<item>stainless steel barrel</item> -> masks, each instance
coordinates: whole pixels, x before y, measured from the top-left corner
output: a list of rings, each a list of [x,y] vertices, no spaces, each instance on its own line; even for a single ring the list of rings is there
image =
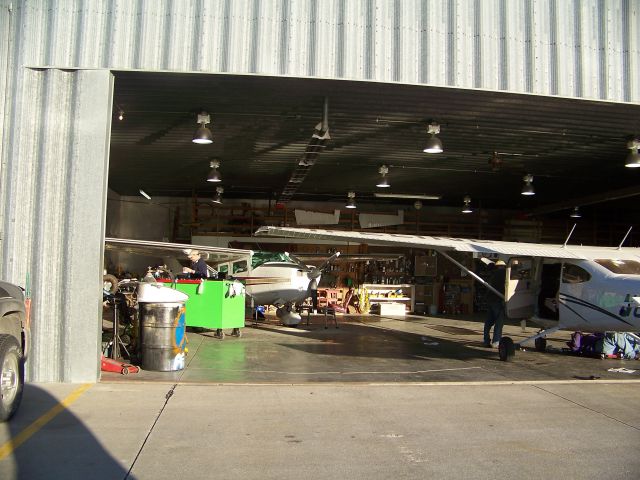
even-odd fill
[[[140,327],[142,362],[142,370],[169,371],[182,370],[185,364],[186,327],[185,320],[185,308],[184,303],[140,303]]]

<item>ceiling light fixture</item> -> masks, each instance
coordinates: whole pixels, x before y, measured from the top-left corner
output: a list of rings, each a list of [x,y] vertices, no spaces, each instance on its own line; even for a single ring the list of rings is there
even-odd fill
[[[205,126],[211,122],[209,113],[202,111],[204,112],[199,113],[197,118],[197,122],[200,126],[196,131],[193,137],[192,142],[198,144],[211,144],[213,140],[212,134],[209,128]]]
[[[441,141],[436,135],[440,133],[440,125],[436,123],[430,123],[427,128],[427,133],[431,135],[427,141],[426,145],[423,152],[432,154],[443,153],[443,146]]]
[[[151,200],[151,198],[144,190],[140,189],[139,188],[139,193],[144,197],[149,200]]]
[[[471,203],[471,199],[469,195],[465,196],[463,200],[464,204],[463,208],[461,212],[465,214],[472,213],[473,211],[470,205]]]
[[[627,142],[627,148],[631,151],[626,158],[625,167],[632,168],[636,168],[640,167],[640,156],[639,152],[640,146],[640,139],[635,139]]]
[[[431,195],[411,194],[389,193],[380,193],[374,192],[374,196],[380,198],[392,198],[407,199],[430,200],[437,200],[441,199],[441,195]]]
[[[528,174],[523,177],[523,180],[525,183],[522,189],[521,194],[526,196],[530,196],[535,195],[535,192],[532,184],[533,178],[532,174]]]
[[[494,151],[488,163],[493,171],[497,171],[501,169],[503,162],[497,151]]]
[[[380,174],[380,178],[376,185],[376,187],[385,188],[391,187],[386,176],[389,171],[388,167],[385,165],[381,165],[383,166],[379,167],[378,172]]]
[[[222,193],[224,192],[224,188],[219,186],[220,187],[216,187],[216,194],[212,200],[211,199],[212,203],[218,204],[222,204]]]
[[[581,218],[581,215],[579,211],[579,207],[577,206],[575,206],[571,214],[570,215],[571,218]]]
[[[123,120],[124,116],[124,111],[121,109],[120,108],[118,115],[118,120],[121,121]]]
[[[414,203],[414,207],[416,210],[420,210],[422,207],[423,206],[421,201],[420,200],[416,200]]]
[[[356,204],[355,203],[355,196],[356,196],[355,192],[351,191],[347,193],[348,200],[345,206],[346,208],[353,209],[357,208]]]
[[[211,170],[208,175],[207,180],[209,182],[220,182],[222,181],[220,171],[219,173],[218,169],[220,166],[220,162],[217,160],[214,160],[210,161],[210,166]]]

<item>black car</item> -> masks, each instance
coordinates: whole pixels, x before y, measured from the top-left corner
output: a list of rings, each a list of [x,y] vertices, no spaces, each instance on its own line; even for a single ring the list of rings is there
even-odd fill
[[[27,344],[28,324],[28,317],[24,293],[21,288],[8,282],[0,281],[0,422],[4,422],[12,417],[18,409],[22,396],[24,381],[24,364]]]

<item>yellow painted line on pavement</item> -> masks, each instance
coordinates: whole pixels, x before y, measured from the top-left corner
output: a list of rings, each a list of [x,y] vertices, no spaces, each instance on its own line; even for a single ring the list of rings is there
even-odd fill
[[[95,384],[89,383],[80,386],[70,394],[63,400],[57,404],[19,433],[0,447],[0,461],[9,455],[32,436],[45,425],[72,404],[87,390]]]

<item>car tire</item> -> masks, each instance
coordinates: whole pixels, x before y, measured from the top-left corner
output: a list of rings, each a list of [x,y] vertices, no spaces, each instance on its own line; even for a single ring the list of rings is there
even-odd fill
[[[4,422],[10,419],[14,415],[18,408],[22,397],[24,384],[24,360],[21,348],[16,338],[10,335],[0,334],[0,422]]]

